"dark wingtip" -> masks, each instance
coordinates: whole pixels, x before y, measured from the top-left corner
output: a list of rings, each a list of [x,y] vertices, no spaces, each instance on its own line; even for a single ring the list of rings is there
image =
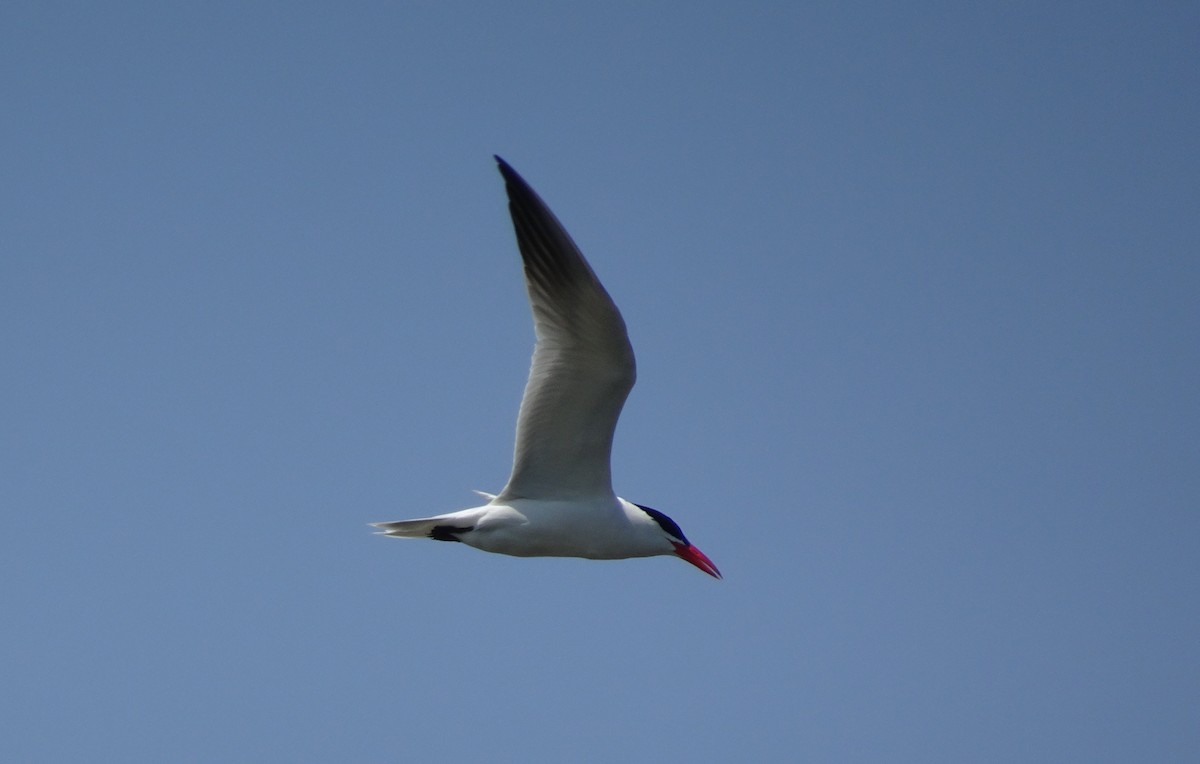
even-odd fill
[[[531,195],[536,196],[529,185],[519,173],[500,156],[494,155],[499,170],[506,184],[510,191],[510,197],[512,189],[519,189],[524,192]]]
[[[505,181],[509,197],[511,203],[519,203],[536,207],[542,207],[547,215],[552,215],[544,203],[524,178],[503,159],[498,155],[493,156]]]

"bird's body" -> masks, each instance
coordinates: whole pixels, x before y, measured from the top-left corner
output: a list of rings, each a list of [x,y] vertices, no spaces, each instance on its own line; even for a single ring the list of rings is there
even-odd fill
[[[570,237],[544,203],[514,170],[497,157],[506,184],[538,340],[518,420],[513,471],[500,495],[480,494],[489,500],[485,505],[426,518],[374,524],[386,535],[461,542],[481,550],[516,556],[563,556],[606,560],[674,554],[716,577],[721,576],[710,560],[687,540],[677,524],[661,512],[617,497],[611,487],[610,454],[617,419],[635,380],[635,359],[620,313]]]
[[[543,556],[560,556],[596,559],[620,559],[673,553],[674,549],[648,514],[636,505],[615,496],[597,496],[577,500],[494,499],[485,505],[420,520],[377,524],[391,535],[416,535],[461,542],[484,551],[524,557]]]

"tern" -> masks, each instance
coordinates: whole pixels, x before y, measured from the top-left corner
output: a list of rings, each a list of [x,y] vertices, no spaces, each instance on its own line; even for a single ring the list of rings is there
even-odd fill
[[[384,536],[459,542],[484,551],[522,557],[547,556],[618,559],[675,555],[717,579],[722,577],[714,563],[687,539],[679,525],[664,513],[616,496],[611,485],[610,455],[618,417],[635,380],[635,358],[621,314],[569,234],[527,182],[500,157],[495,157],[504,179],[534,321],[536,344],[517,422],[513,468],[507,483],[498,495],[479,492],[487,504],[431,517],[371,524]]]

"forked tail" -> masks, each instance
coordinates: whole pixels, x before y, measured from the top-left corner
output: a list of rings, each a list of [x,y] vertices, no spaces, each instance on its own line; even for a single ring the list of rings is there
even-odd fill
[[[472,530],[473,526],[462,521],[454,522],[445,517],[438,517],[399,521],[375,523],[370,524],[379,529],[377,535],[405,538],[429,538],[442,541],[461,541],[459,534]]]
[[[370,524],[378,530],[377,535],[382,535],[407,538],[423,538],[430,537],[434,529],[445,520],[433,518],[418,519],[375,523]]]

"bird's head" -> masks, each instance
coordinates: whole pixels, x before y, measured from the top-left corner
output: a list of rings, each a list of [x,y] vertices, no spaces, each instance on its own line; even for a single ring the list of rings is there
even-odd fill
[[[713,562],[702,552],[688,541],[678,524],[667,515],[655,509],[641,505],[634,505],[647,514],[673,547],[673,554],[677,556],[712,576],[721,580],[721,574]]]

